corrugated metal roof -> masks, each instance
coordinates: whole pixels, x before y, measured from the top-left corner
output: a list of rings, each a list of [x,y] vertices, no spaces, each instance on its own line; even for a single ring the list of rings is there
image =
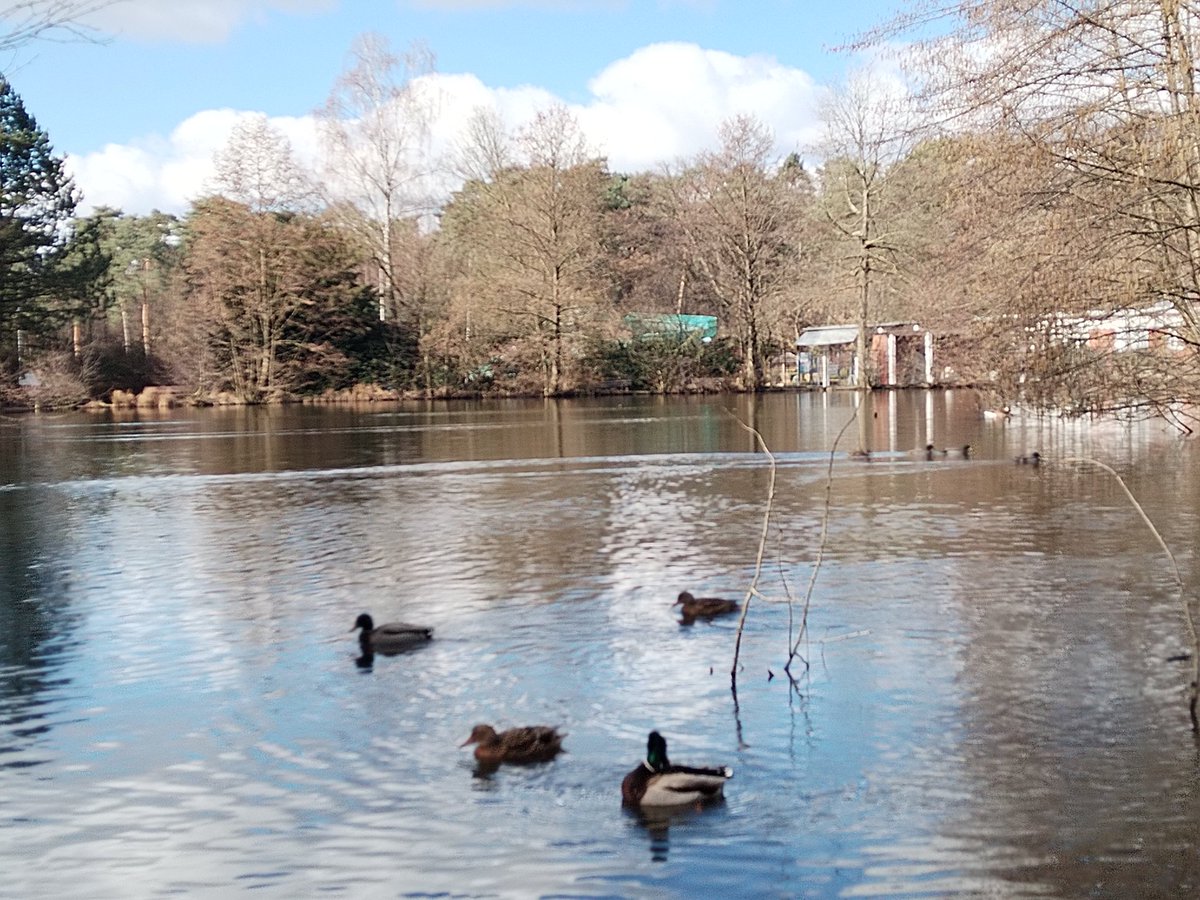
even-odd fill
[[[849,326],[823,326],[806,329],[798,338],[796,342],[798,346],[827,346],[853,343],[857,340],[858,326]]]

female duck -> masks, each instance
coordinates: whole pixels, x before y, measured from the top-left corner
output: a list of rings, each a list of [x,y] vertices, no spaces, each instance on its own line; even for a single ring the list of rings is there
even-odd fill
[[[697,619],[708,619],[713,617],[738,611],[740,607],[737,601],[712,597],[695,598],[689,591],[682,591],[672,606],[681,606],[681,624],[691,624]]]
[[[372,618],[369,614],[364,613],[359,615],[351,631],[361,629],[359,640],[364,653],[373,652],[386,654],[400,652],[432,639],[432,628],[401,622],[391,622],[375,627]]]
[[[646,759],[623,778],[621,788],[622,800],[625,805],[644,808],[679,806],[719,799],[722,795],[724,783],[734,774],[730,767],[701,768],[673,765],[668,761],[666,740],[656,731],[652,731],[648,737]]]
[[[475,759],[486,765],[497,765],[501,763],[534,763],[552,760],[562,749],[562,741],[567,735],[550,726],[528,726],[509,729],[498,733],[491,725],[479,724],[474,727],[469,737],[459,747],[464,747],[473,743],[477,745],[474,751]]]

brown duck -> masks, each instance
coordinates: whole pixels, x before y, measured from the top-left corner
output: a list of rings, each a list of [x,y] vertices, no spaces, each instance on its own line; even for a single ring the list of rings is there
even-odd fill
[[[699,619],[709,619],[717,616],[736,612],[741,608],[737,601],[712,597],[694,597],[689,591],[682,591],[673,605],[681,607],[681,624],[690,624]]]
[[[476,744],[474,751],[475,758],[482,763],[492,765],[503,763],[534,763],[552,760],[562,749],[562,741],[567,735],[550,726],[529,726],[512,728],[498,733],[491,725],[479,724],[474,727],[469,737],[459,746],[464,747],[472,743]]]
[[[622,800],[625,805],[644,808],[681,806],[718,799],[722,796],[724,783],[734,774],[730,767],[690,767],[671,764],[667,756],[667,741],[655,730],[649,734],[646,759],[624,777],[621,787]]]

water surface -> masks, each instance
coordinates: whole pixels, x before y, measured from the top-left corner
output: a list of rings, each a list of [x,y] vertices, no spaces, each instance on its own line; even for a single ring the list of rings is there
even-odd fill
[[[1197,451],[1159,428],[984,419],[969,393],[881,394],[843,434],[831,470],[829,448],[855,411],[852,394],[529,401],[77,415],[5,419],[0,429],[0,895],[16,897],[206,895],[481,896],[1177,896],[1197,893],[1197,747],[1186,716],[1187,666],[1164,660],[1187,648],[1174,579],[1157,544],[1111,477],[1079,465],[1017,466],[1012,457],[1039,448],[1048,458],[1094,457],[1118,469],[1163,534],[1191,585],[1197,530]],[[674,761],[732,765],[725,804],[648,821],[619,807],[619,780],[640,758],[651,727],[666,734]],[[669,608],[679,589],[741,597],[753,578],[772,469],[746,424],[758,429],[776,461],[776,491],[757,597],[747,618],[736,697],[729,690],[736,619],[681,628]],[[553,763],[478,776],[461,742],[475,723],[562,725],[569,752]],[[360,664],[350,626],[360,611],[434,625],[437,639],[416,652]],[[828,500],[828,532],[792,684],[783,673],[818,553]],[[973,460],[915,461],[903,452],[926,443],[975,446]],[[863,437],[876,453],[868,464],[844,456]]]

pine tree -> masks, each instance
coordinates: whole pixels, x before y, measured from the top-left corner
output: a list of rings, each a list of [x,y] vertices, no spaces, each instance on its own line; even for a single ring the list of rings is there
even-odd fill
[[[11,356],[16,349],[18,332],[31,336],[46,333],[83,311],[96,296],[95,281],[106,267],[96,253],[94,229],[76,229],[72,220],[79,197],[60,157],[54,154],[47,133],[40,128],[6,78],[0,75],[0,356]]]

